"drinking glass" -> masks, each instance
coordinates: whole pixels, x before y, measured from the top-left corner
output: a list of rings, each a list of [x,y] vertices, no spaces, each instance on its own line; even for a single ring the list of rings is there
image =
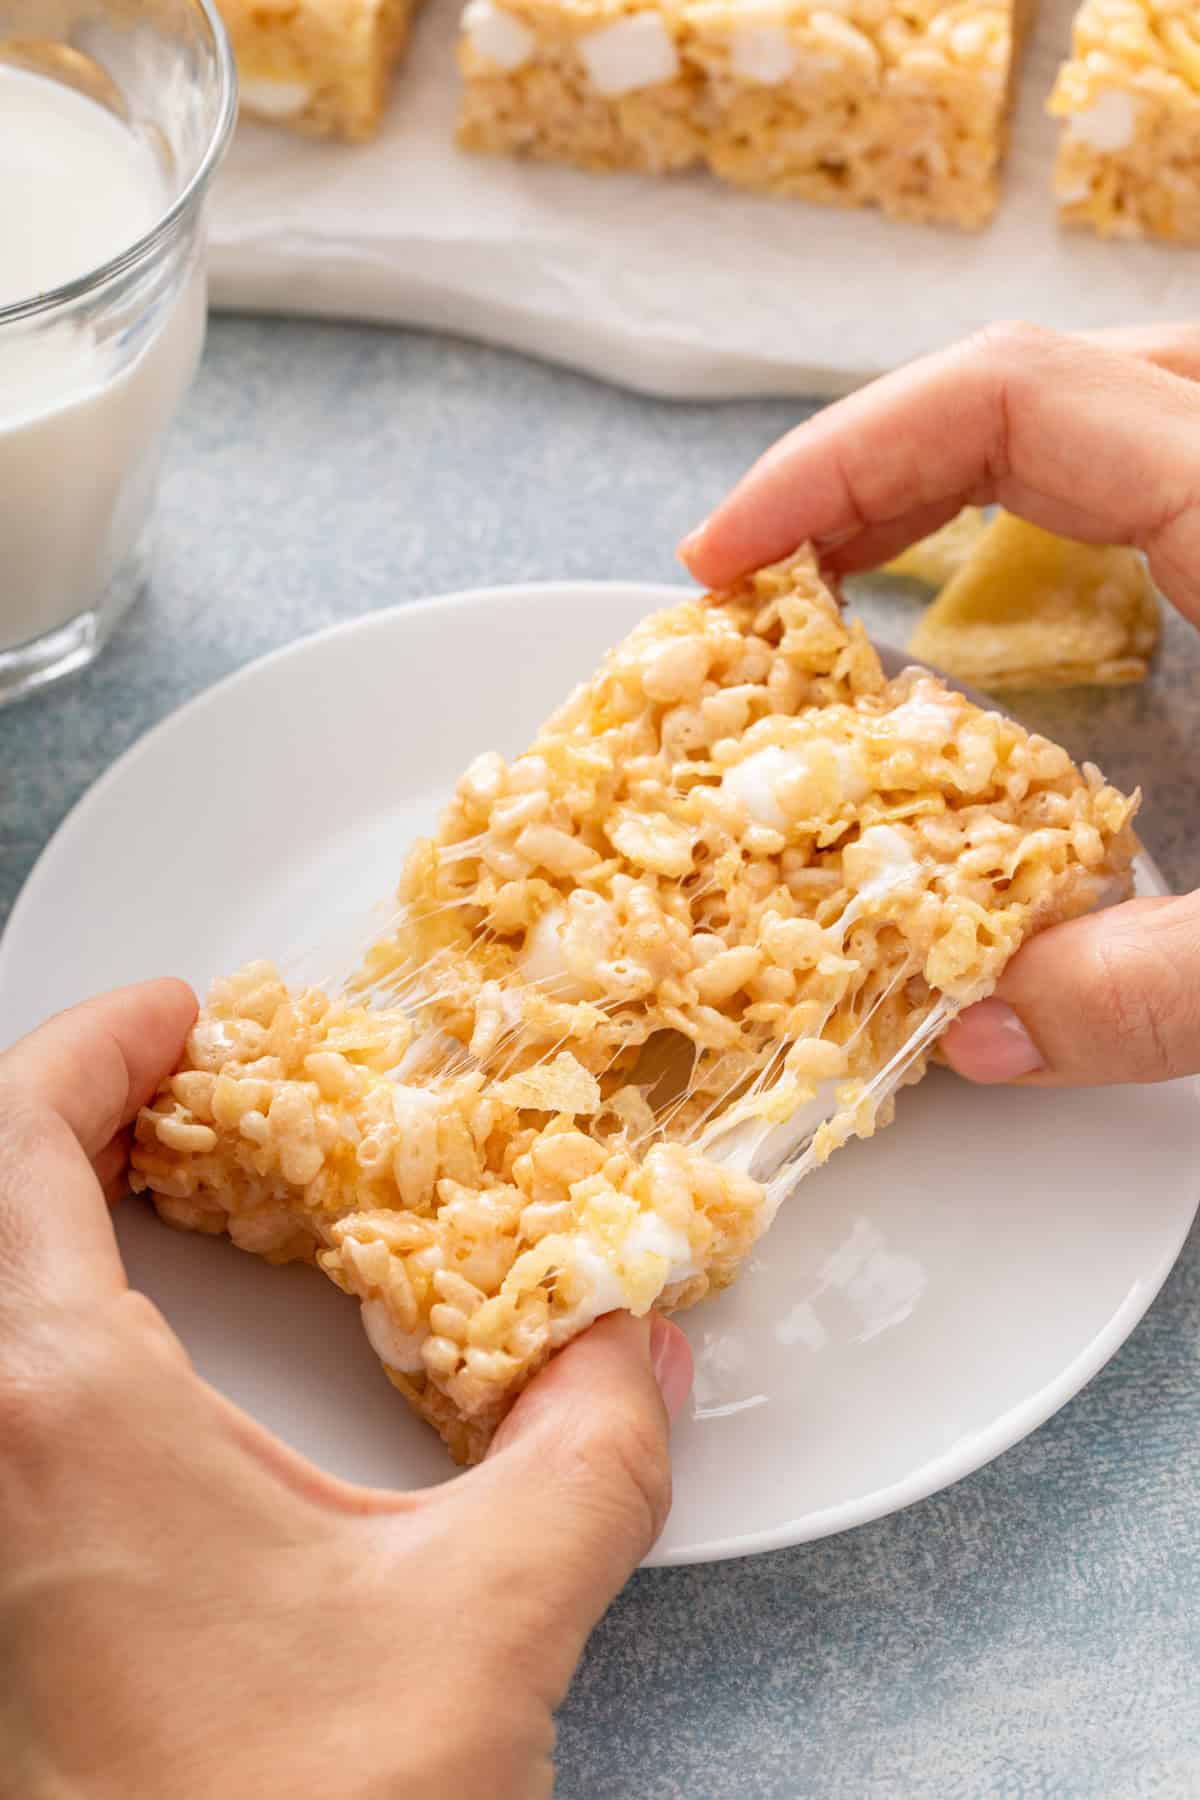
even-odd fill
[[[109,110],[151,153],[163,179],[159,215],[135,242],[113,244],[107,260],[57,287],[0,305],[0,705],[87,664],[97,655],[147,579],[157,478],[165,435],[200,358],[206,315],[203,227],[206,192],[227,144],[236,114],[236,79],[228,40],[210,0],[0,0],[0,63],[60,82]]]

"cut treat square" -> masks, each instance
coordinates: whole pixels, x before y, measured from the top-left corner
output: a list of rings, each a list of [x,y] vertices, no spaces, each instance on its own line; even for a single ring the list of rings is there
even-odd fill
[[[459,55],[466,84],[459,139],[467,148],[569,161],[594,169],[634,168],[662,172],[702,163],[737,185],[833,205],[877,205],[893,216],[975,227],[986,221],[996,202],[1016,66],[1030,8],[1023,0],[966,0],[913,7],[858,0],[833,10],[784,0],[665,0],[649,8],[634,0],[468,0]]]
[[[1179,242],[1200,243],[1200,14],[1194,0],[1085,0],[1074,23],[1072,56],[1060,72],[1048,109],[1064,122],[1054,180],[1062,221],[1087,227],[1104,236],[1135,237],[1150,235]]]
[[[486,753],[468,767],[436,834],[409,855],[395,918],[344,982],[294,992],[264,963],[215,986],[175,1074],[138,1122],[132,1178],[172,1224],[219,1233],[273,1261],[307,1257],[361,1303],[364,1326],[391,1379],[463,1460],[479,1457],[511,1401],[546,1358],[606,1310],[684,1307],[727,1284],[796,1183],[842,1143],[888,1122],[897,1088],[915,1079],[955,1009],[988,993],[1011,954],[1033,930],[1089,909],[1129,880],[1134,805],[1061,750],[913,670],[889,682],[859,624],[846,624],[807,552],[728,591],[684,602],[640,624],[512,762]]]
[[[699,69],[683,59],[683,11],[677,4],[640,7],[625,0],[518,0],[512,5],[493,4],[493,0],[469,0],[463,14],[459,61],[466,81],[459,141],[471,150],[521,153],[542,159],[566,161],[596,170],[631,168],[658,173],[688,167],[703,160],[705,83]]]
[[[218,0],[237,60],[241,104],[244,114],[312,135],[361,140],[374,135],[383,111],[393,68],[405,44],[415,0]]]

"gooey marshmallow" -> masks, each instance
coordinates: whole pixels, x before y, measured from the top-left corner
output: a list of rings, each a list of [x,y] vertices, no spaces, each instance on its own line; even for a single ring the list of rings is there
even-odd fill
[[[377,1356],[390,1367],[402,1373],[417,1373],[424,1367],[420,1350],[426,1336],[424,1332],[405,1333],[400,1331],[392,1320],[382,1299],[367,1299],[361,1303],[361,1317],[366,1336]]]
[[[570,909],[562,905],[553,906],[542,913],[528,930],[516,963],[525,982],[543,986],[551,998],[570,1004],[596,998],[601,991],[599,985],[575,974],[568,964],[563,938],[565,932],[570,932],[576,945],[582,935],[590,959],[597,961],[607,954],[616,931],[616,918],[610,905],[600,896],[577,892],[572,898]]]
[[[601,29],[586,34],[578,40],[579,53],[592,86],[601,94],[614,97],[675,79],[679,71],[679,60],[674,42],[662,19],[656,12],[645,11],[628,15]]]
[[[789,80],[797,68],[799,57],[797,46],[782,26],[748,27],[736,32],[732,40],[731,65],[734,75],[740,79],[766,85],[779,85]]]
[[[1067,116],[1066,127],[1068,136],[1100,153],[1111,153],[1127,148],[1135,138],[1138,110],[1138,104],[1134,96],[1123,90],[1112,89],[1102,93],[1086,110]]]
[[[770,744],[726,770],[721,786],[736,799],[755,822],[776,831],[787,833],[789,820],[778,799],[777,790],[784,781],[795,779],[816,779],[815,759],[809,747],[792,749]],[[837,797],[855,802],[865,797],[867,786],[853,751],[848,745],[831,746],[837,771],[839,788]]]

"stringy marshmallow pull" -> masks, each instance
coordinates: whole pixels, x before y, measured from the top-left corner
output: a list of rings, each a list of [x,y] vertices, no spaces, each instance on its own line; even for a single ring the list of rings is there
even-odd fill
[[[770,744],[725,771],[722,787],[735,797],[755,822],[785,834],[789,828],[789,809],[795,817],[812,816],[821,810],[822,774],[833,774],[832,789],[835,800],[861,801],[867,791],[866,779],[851,747],[818,743],[792,750]]]
[[[883,893],[914,878],[921,868],[913,856],[907,839],[894,825],[878,824],[863,830],[858,839],[845,847],[842,857],[843,872],[849,884],[856,888],[860,898],[867,894]]]
[[[856,842],[846,846],[842,860],[844,878],[856,891],[838,923],[844,931],[859,917],[868,905],[917,880],[921,873],[921,865],[915,860],[903,835],[892,825],[876,825],[864,830]]]
[[[736,32],[732,40],[731,61],[733,72],[739,79],[771,86],[780,85],[792,78],[799,61],[799,51],[786,30],[779,26],[747,27]]]
[[[1069,115],[1066,121],[1067,134],[1073,139],[1101,153],[1111,153],[1125,149],[1132,143],[1136,134],[1138,106],[1135,97],[1127,92],[1113,89],[1104,93],[1086,110]]]
[[[462,14],[462,29],[471,47],[479,56],[501,68],[510,71],[517,69],[530,59],[536,42],[535,35],[526,25],[487,0],[469,0]]]
[[[674,80],[679,73],[679,59],[672,39],[662,19],[657,13],[647,11],[629,15],[602,29],[586,34],[578,40],[579,52],[592,86],[600,93],[614,97]]]

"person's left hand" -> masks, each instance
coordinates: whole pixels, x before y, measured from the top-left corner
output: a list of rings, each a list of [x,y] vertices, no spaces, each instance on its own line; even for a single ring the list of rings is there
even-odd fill
[[[323,1474],[207,1386],[152,1303],[128,1287],[104,1199],[123,1192],[126,1128],[178,1056],[196,1008],[185,985],[165,980],[120,991],[62,1015],[0,1057],[0,1729],[8,1791],[30,1800],[69,1793],[132,1800],[220,1795],[405,1796],[407,1800],[544,1795],[552,1789],[553,1710],[564,1695],[589,1630],[659,1535],[669,1507],[668,1415],[681,1407],[692,1378],[687,1340],[668,1322],[612,1314],[567,1348],[522,1395],[482,1466],[441,1487],[409,1494],[358,1489]]]

